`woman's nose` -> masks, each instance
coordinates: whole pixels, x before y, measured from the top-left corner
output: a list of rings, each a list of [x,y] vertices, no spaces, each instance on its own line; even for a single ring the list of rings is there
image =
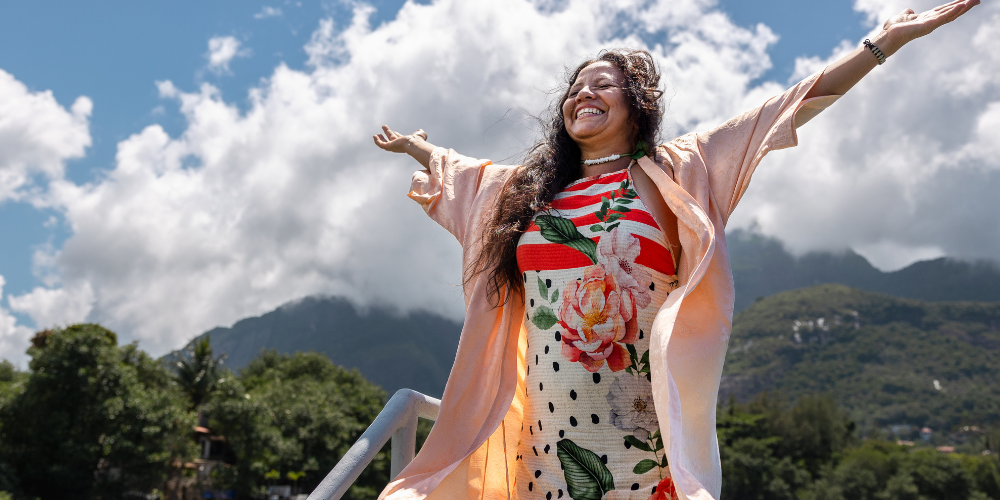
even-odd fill
[[[583,86],[578,92],[576,98],[577,101],[581,101],[587,99],[593,99],[595,95],[592,90],[589,86]]]

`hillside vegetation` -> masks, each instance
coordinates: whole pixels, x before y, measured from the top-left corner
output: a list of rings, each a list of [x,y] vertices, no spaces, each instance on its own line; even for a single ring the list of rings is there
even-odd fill
[[[924,425],[936,430],[950,430],[959,425],[980,426],[1000,421],[1000,307],[1000,303],[955,302],[933,303],[898,298],[829,284],[781,293],[758,301],[735,317],[719,398],[723,403],[732,395],[742,402],[763,391],[776,391],[792,399],[815,393],[829,393],[844,407],[864,435],[893,426],[896,432],[914,432]]]

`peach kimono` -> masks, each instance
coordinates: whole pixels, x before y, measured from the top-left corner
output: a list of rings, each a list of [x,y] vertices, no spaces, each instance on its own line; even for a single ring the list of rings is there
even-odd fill
[[[839,95],[802,100],[822,73],[817,73],[763,104],[706,133],[689,133],[659,147],[639,162],[677,218],[683,252],[678,266],[679,288],[670,294],[653,321],[650,349],[653,394],[671,472],[680,498],[703,500],[719,498],[721,488],[721,469],[715,425],[717,395],[731,327],[735,292],[725,242],[724,225],[746,189],[755,168],[767,152],[797,145],[795,129],[837,99]],[[498,499],[515,497],[514,468],[524,403],[525,353],[524,304],[514,299],[501,307],[491,307],[487,297],[485,276],[477,276],[464,289],[466,315],[454,364],[443,395],[440,416],[418,455],[384,490],[379,499]],[[515,167],[494,165],[439,148],[432,152],[429,169],[415,172],[409,197],[420,203],[429,216],[456,236],[463,249],[463,269],[467,269],[478,250],[482,225],[497,195]]]

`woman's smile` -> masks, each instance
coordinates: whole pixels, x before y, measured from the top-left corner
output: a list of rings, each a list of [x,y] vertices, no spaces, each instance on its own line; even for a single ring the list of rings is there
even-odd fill
[[[578,108],[576,114],[576,119],[579,120],[583,118],[588,117],[597,116],[605,114],[605,112],[593,106],[585,106]]]

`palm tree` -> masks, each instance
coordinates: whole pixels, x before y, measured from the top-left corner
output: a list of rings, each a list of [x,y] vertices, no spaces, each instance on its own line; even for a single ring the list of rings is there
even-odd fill
[[[213,388],[225,359],[225,354],[214,359],[209,335],[205,335],[187,348],[176,363],[176,377],[182,389],[189,397],[191,409],[195,409],[205,402]]]

